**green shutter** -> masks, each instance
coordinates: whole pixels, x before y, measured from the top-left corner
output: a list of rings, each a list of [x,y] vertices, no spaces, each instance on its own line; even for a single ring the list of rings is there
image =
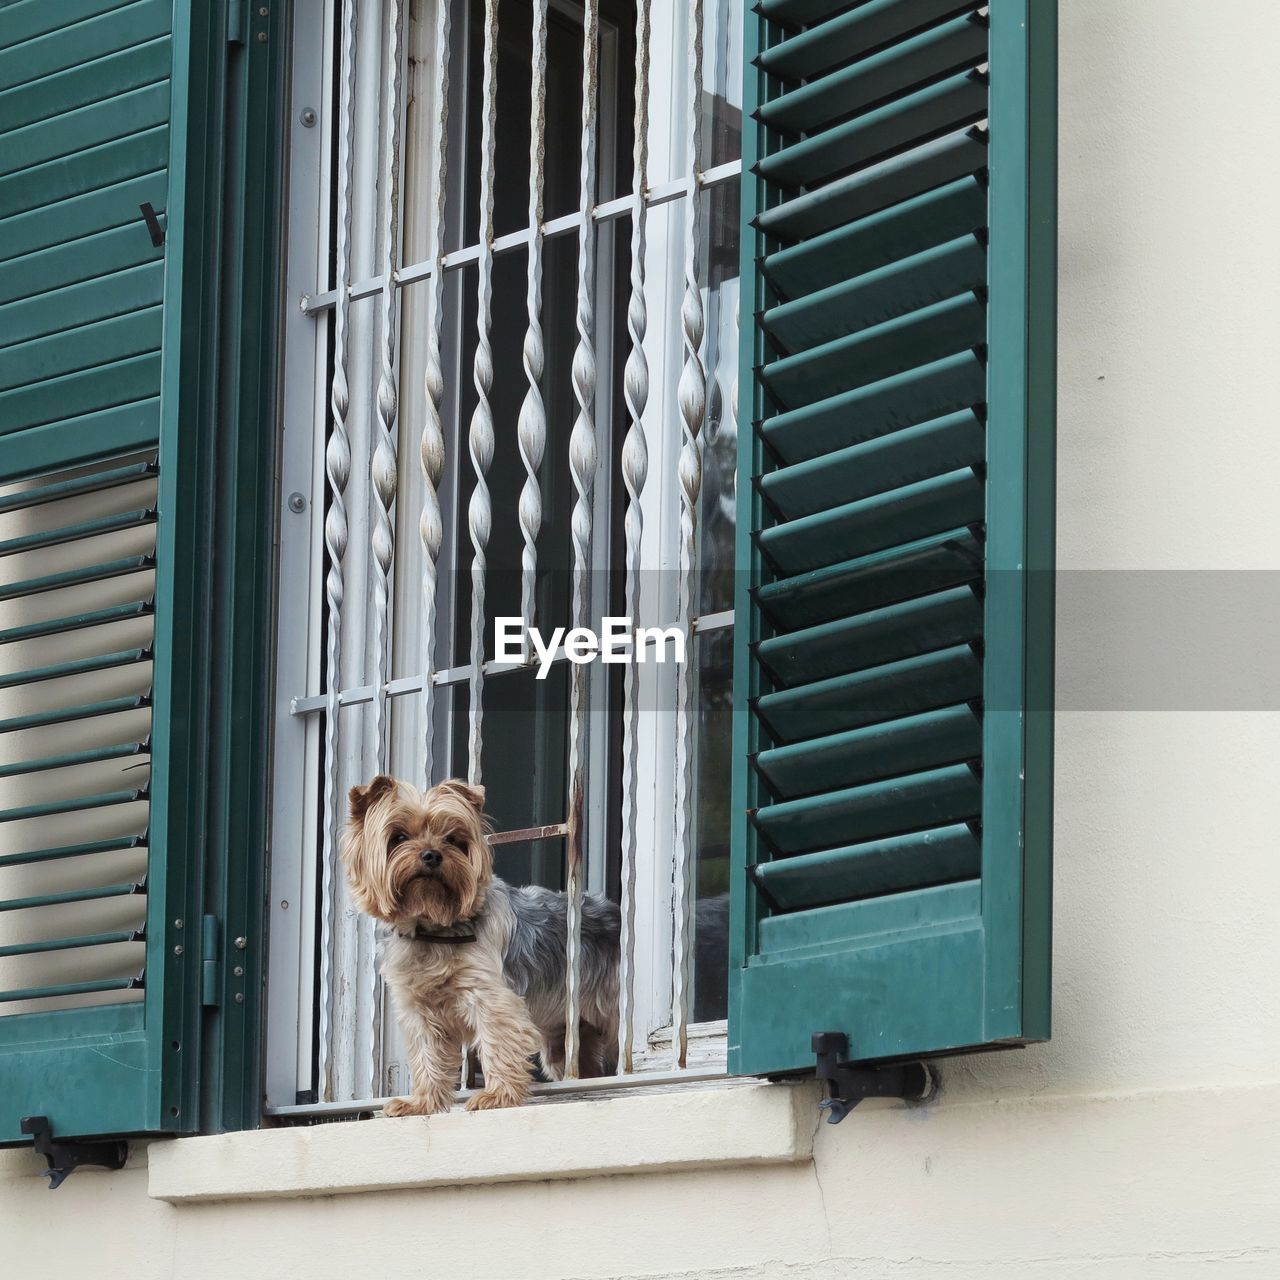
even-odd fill
[[[206,94],[217,51],[205,5],[188,0],[19,0],[0,6],[0,457],[0,797],[0,996],[0,1143],[21,1140],[20,1117],[45,1114],[56,1136],[192,1129],[197,1121],[202,800],[208,551],[203,420],[210,368],[208,261],[213,222]],[[157,247],[141,205],[150,205],[168,238]]]
[[[1039,1040],[1049,1036],[1055,344],[1056,18],[1054,0],[991,0],[988,6],[944,0],[760,0],[747,17],[744,209],[743,433],[739,477],[739,572],[730,1068],[738,1073],[785,1073],[813,1065],[812,1033],[845,1032],[852,1059],[877,1060]]]

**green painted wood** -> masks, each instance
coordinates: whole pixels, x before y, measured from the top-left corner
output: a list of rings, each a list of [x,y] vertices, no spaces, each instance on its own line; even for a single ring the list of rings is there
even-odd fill
[[[159,305],[163,279],[163,263],[150,262],[122,271],[102,274],[78,284],[46,292],[34,297],[15,302],[6,307],[6,320],[11,325],[10,334],[21,333],[25,341],[50,335],[72,332],[84,325]],[[0,349],[9,344],[0,336]]]
[[[146,839],[142,835],[102,840],[81,842],[73,845],[60,846],[12,854],[0,855],[0,867],[31,865],[44,862],[59,861],[98,854],[133,850],[146,847]]]
[[[869,0],[850,11],[836,15],[801,34],[769,46],[759,57],[760,68],[766,73],[784,78],[809,79],[837,63],[860,56],[882,44],[908,35],[931,22],[978,7],[973,0]]]
[[[89,324],[70,331],[15,344],[0,350],[0,389],[7,390],[28,386],[80,371],[153,352],[159,349],[162,324],[162,307],[155,305],[121,316]]]
[[[972,707],[965,705],[941,709],[764,751],[755,759],[755,766],[776,797],[785,800],[826,792],[891,776],[925,771],[938,766],[980,759],[982,747],[982,726],[980,716]]]
[[[773,512],[782,519],[793,519],[951,471],[977,466],[985,462],[985,428],[980,416],[970,409],[793,465],[780,467],[761,479],[759,489]]]
[[[0,412],[15,431],[77,421],[77,434],[82,450],[88,439],[101,435],[103,454],[108,455],[124,448],[153,443],[158,433],[158,396],[160,385],[161,355],[158,349],[139,356],[90,367],[77,372],[0,393]],[[0,419],[0,437],[6,432]]]
[[[883,267],[985,228],[988,202],[984,185],[975,177],[967,177],[864,218],[763,257],[760,267],[779,299],[792,300]]]
[[[141,709],[149,705],[149,698],[145,695],[132,695],[11,717],[0,720],[0,734],[69,723]]]
[[[0,600],[16,599],[49,591],[70,588],[94,582],[149,570],[155,567],[154,557],[147,555],[135,555],[107,562],[93,564],[0,586]]]
[[[152,613],[154,605],[152,600],[133,601],[99,610],[92,610],[27,624],[22,624],[0,631],[0,644],[14,643],[50,635],[59,635],[86,628],[143,617]]]
[[[124,225],[93,234],[79,242],[73,241],[52,246],[39,253],[32,253],[0,263],[0,305],[37,298],[41,295],[145,264],[162,260],[163,250],[153,247],[144,227],[140,232],[135,216]],[[163,203],[155,206],[163,219]]]
[[[980,354],[967,350],[790,411],[777,412],[762,421],[760,429],[764,439],[782,462],[793,463],[812,459],[891,432],[984,403],[986,386],[985,362]]]
[[[147,790],[143,788],[84,796],[0,810],[0,823],[28,820],[144,802],[148,797]]]
[[[153,524],[156,514],[150,510],[136,510],[97,519],[78,524],[27,535],[0,542],[0,556],[65,544],[106,534]]]
[[[138,1079],[123,1072],[104,1073],[96,1064],[83,1062],[88,1047],[72,1042],[38,1045],[32,1050],[20,1045],[17,1052],[6,1054],[6,1065],[12,1078],[22,1083],[36,1082],[25,1091],[41,1099],[56,1099],[65,1092],[68,1074],[77,1071],[92,1103],[92,1110],[82,1105],[78,1110],[65,1104],[57,1109],[69,1133],[85,1134],[130,1132],[131,1121],[112,1117],[135,1117]],[[142,978],[116,978],[0,990],[0,1003],[58,998],[143,988]],[[141,1071],[139,1047],[128,1042],[125,1065],[129,1071]],[[124,1091],[113,1108],[105,1099],[112,1089],[123,1086]],[[113,1038],[105,1042],[114,1053],[119,1042]],[[76,1115],[85,1116],[81,1127],[77,1125]]]
[[[878,0],[833,7],[814,0],[760,0],[746,26],[743,292],[742,437],[738,476],[738,563],[730,952],[730,1069],[779,1075],[811,1067],[811,1033],[844,1031],[855,1059],[871,1060],[1029,1042],[1049,1035],[1049,849],[1051,787],[1055,88],[1053,3],[994,0],[986,12],[944,0]]]
[[[49,893],[17,899],[0,900],[0,912],[23,910],[88,901],[95,901],[127,896],[135,896],[145,893],[145,884],[139,881],[130,881],[81,889]]]
[[[761,320],[766,332],[782,351],[794,352],[846,336],[963,293],[973,292],[985,286],[986,274],[985,249],[975,236],[967,236],[853,279],[829,287],[767,311]]]
[[[0,139],[5,139],[10,132],[102,102],[117,95],[157,84],[168,80],[172,55],[169,37],[165,35],[16,88],[0,91],[0,124],[4,125]]]
[[[901,154],[856,171],[791,200],[772,205],[756,215],[758,230],[786,244],[833,230],[964,177],[984,173],[987,159],[985,130],[969,129],[923,144]]]
[[[795,191],[827,177],[834,171],[868,164],[933,133],[958,130],[985,119],[988,93],[985,74],[977,71],[968,71],[917,91],[845,123],[810,135],[803,140],[777,150],[758,164],[758,173],[765,180]]]
[[[760,373],[766,388],[781,407],[793,410],[822,401],[981,345],[986,337],[986,310],[980,298],[967,295],[947,300],[853,334],[767,364]],[[0,371],[5,358],[0,352]]]
[[[114,5],[83,21],[58,22],[40,37],[10,44],[7,40],[0,42],[0,84],[17,87],[122,50],[141,45],[171,33],[172,0],[136,0],[128,4]],[[66,0],[59,0],[59,8]]]
[[[982,695],[983,664],[970,646],[962,645],[789,689],[777,690],[763,695],[756,701],[754,718],[766,724],[775,742],[792,742],[878,722]]]
[[[140,649],[123,650],[16,672],[0,676],[0,689],[7,689],[69,676],[109,670],[147,660],[150,655],[148,650]]]
[[[45,484],[26,490],[15,491],[0,496],[0,514],[29,509],[69,498],[83,496],[130,483],[154,478],[156,471],[153,463],[136,463],[125,466],[74,477],[57,483]]]
[[[140,203],[149,202],[159,211],[166,211],[168,195],[168,171],[162,162],[153,170],[50,205],[40,206],[4,220],[0,248],[0,261],[6,262],[47,249],[62,249],[65,256],[73,256],[80,251],[71,247],[74,242],[108,229],[128,226],[139,239],[139,248],[150,247],[150,237],[139,210]]]
[[[756,660],[780,683],[788,686],[816,681],[956,645],[976,641],[982,636],[983,603],[972,587],[961,588],[808,627],[761,641],[756,650]]]
[[[753,882],[773,908],[783,913],[901,893],[925,886],[977,881],[980,874],[981,858],[980,840],[969,826],[957,825],[760,863],[753,870]],[[979,897],[961,914],[974,917],[981,914]],[[773,917],[765,923],[772,928]]]
[[[790,577],[776,578],[754,592],[754,601],[763,615],[780,631],[786,632],[913,599],[978,581],[983,573],[983,545],[972,529],[957,529],[901,546],[893,547]]]
[[[145,936],[138,930],[118,930],[86,935],[79,935],[53,939],[45,939],[0,946],[0,959],[23,955],[32,955],[142,942]]]
[[[146,753],[149,745],[143,740],[43,757],[25,758],[15,763],[0,765],[0,779],[21,776],[34,773],[75,767],[79,765],[132,757]]]
[[[796,575],[908,543],[982,521],[985,508],[985,484],[974,470],[966,468],[781,524],[760,533],[759,549],[779,574]]]
[[[0,48],[16,50],[22,43],[125,6],[135,0],[62,0],[56,5],[49,4],[47,0],[10,0],[0,11]]]
[[[836,119],[863,110],[910,87],[947,74],[975,67],[985,59],[987,44],[986,23],[976,14],[966,14],[855,64],[779,95],[761,106],[760,119],[771,128],[791,134],[811,131]]]

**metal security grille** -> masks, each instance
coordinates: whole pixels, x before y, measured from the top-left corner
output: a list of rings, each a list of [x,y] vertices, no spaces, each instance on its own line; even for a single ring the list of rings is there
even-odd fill
[[[155,578],[157,469],[153,457],[45,473],[0,489],[0,879],[0,1016],[143,999]]]
[[[733,0],[552,3],[547,0],[333,0],[299,22],[295,60],[290,286],[301,305],[287,326],[282,566],[269,1097],[274,1105],[371,1099],[407,1085],[375,974],[372,927],[350,907],[335,856],[348,786],[387,770],[421,784],[459,774],[502,794],[523,717],[538,727],[528,745],[534,800],[498,812],[499,873],[563,886],[569,901],[567,1075],[576,1076],[582,894],[610,892],[622,907],[620,1071],[630,1072],[669,1036],[662,1066],[686,1067],[694,1008],[694,927],[701,829],[719,821],[700,812],[699,757],[723,777],[698,726],[727,708],[732,589],[732,457],[736,345],[741,11]],[[517,612],[526,627],[597,626],[607,613],[684,633],[689,661],[672,668],[570,664],[559,650],[550,679],[535,687],[530,663],[494,659],[493,616]]]

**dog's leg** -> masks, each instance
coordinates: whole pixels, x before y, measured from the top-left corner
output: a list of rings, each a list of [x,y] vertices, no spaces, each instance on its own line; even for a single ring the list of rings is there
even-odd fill
[[[493,980],[475,992],[473,1004],[474,1033],[479,1049],[485,1084],[484,1088],[465,1103],[469,1111],[518,1106],[528,1098],[530,1084],[530,1058],[542,1050],[542,1038],[533,1023],[524,1001],[507,987],[500,975],[494,975]]]
[[[461,1046],[450,1038],[442,1027],[415,1010],[407,1010],[400,1014],[399,1021],[406,1042],[407,1056],[412,1079],[412,1092],[410,1098],[390,1100],[384,1109],[385,1116],[426,1115],[448,1110],[452,1103],[461,1065]]]

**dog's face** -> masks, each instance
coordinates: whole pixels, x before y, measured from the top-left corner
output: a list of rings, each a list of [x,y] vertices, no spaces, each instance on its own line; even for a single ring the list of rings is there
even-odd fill
[[[354,900],[363,912],[395,926],[420,919],[447,927],[478,912],[492,877],[492,853],[487,839],[488,823],[483,811],[484,790],[452,779],[423,792],[403,782],[381,774],[364,787],[353,787],[349,794],[350,816],[342,839],[341,852]]]

